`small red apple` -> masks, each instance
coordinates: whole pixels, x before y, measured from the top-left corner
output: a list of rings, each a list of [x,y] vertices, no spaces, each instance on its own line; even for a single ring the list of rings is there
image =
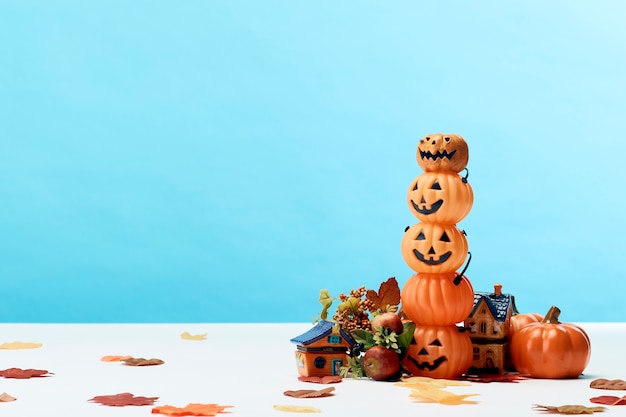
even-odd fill
[[[402,320],[399,315],[392,312],[384,312],[373,317],[371,321],[371,327],[373,332],[376,332],[376,328],[382,327],[387,328],[399,335],[402,333],[404,328]]]
[[[363,367],[366,375],[371,378],[379,381],[388,380],[398,375],[401,365],[399,355],[393,350],[377,344],[366,351],[362,360]]]

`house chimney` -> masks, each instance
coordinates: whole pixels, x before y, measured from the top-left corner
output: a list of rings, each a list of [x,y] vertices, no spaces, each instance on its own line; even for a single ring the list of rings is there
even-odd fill
[[[497,297],[498,296],[502,294],[502,284],[497,283],[495,284],[494,285],[494,293]]]

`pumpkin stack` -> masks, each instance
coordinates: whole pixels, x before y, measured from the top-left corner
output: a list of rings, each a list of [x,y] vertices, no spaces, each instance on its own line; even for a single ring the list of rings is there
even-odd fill
[[[420,221],[406,229],[401,245],[402,256],[410,268],[416,272],[404,285],[401,296],[402,308],[407,317],[415,323],[414,343],[410,345],[404,360],[404,366],[412,375],[448,379],[459,377],[469,369],[472,361],[473,350],[469,335],[456,326],[470,314],[474,300],[473,288],[467,277],[457,271],[463,264],[468,255],[468,245],[465,233],[457,227],[457,223],[467,216],[473,204],[473,190],[465,177],[458,174],[466,168],[468,161],[468,145],[460,135],[438,133],[422,137],[417,146],[417,162],[424,172],[413,181],[408,190],[407,199],[410,211]]]

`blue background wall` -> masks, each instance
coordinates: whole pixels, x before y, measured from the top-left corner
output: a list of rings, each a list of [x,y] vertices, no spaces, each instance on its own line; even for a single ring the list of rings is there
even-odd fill
[[[622,21],[626,8],[622,2],[540,1],[509,2],[489,1],[436,2],[322,1],[1,1],[0,6],[0,277],[0,320],[10,322],[138,322],[309,321],[319,312],[318,291],[325,287],[335,295],[363,285],[374,288],[393,275],[402,285],[413,272],[403,263],[399,247],[404,228],[416,222],[405,204],[407,185],[421,172],[414,158],[418,138],[437,131],[462,134],[470,145],[469,180],[476,194],[473,209],[460,225],[467,233],[473,259],[467,274],[476,290],[489,290],[496,281],[516,296],[519,310],[544,313],[553,303],[561,307],[565,321],[626,321],[624,295],[626,232],[623,160],[626,149],[626,33]]]

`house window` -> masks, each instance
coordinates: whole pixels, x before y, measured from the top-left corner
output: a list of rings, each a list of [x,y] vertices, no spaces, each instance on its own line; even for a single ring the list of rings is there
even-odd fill
[[[486,322],[481,322],[480,325],[480,333],[485,334],[486,334],[487,326]]]
[[[474,347],[473,350],[473,360],[480,360],[480,348],[476,347]]]
[[[341,337],[337,335],[330,335],[327,340],[329,344],[331,344],[336,345],[341,343]]]
[[[319,356],[314,359],[314,363],[313,363],[315,368],[322,369],[326,366],[326,359],[323,357]]]
[[[481,314],[486,314],[486,310],[484,307],[481,311]]]

